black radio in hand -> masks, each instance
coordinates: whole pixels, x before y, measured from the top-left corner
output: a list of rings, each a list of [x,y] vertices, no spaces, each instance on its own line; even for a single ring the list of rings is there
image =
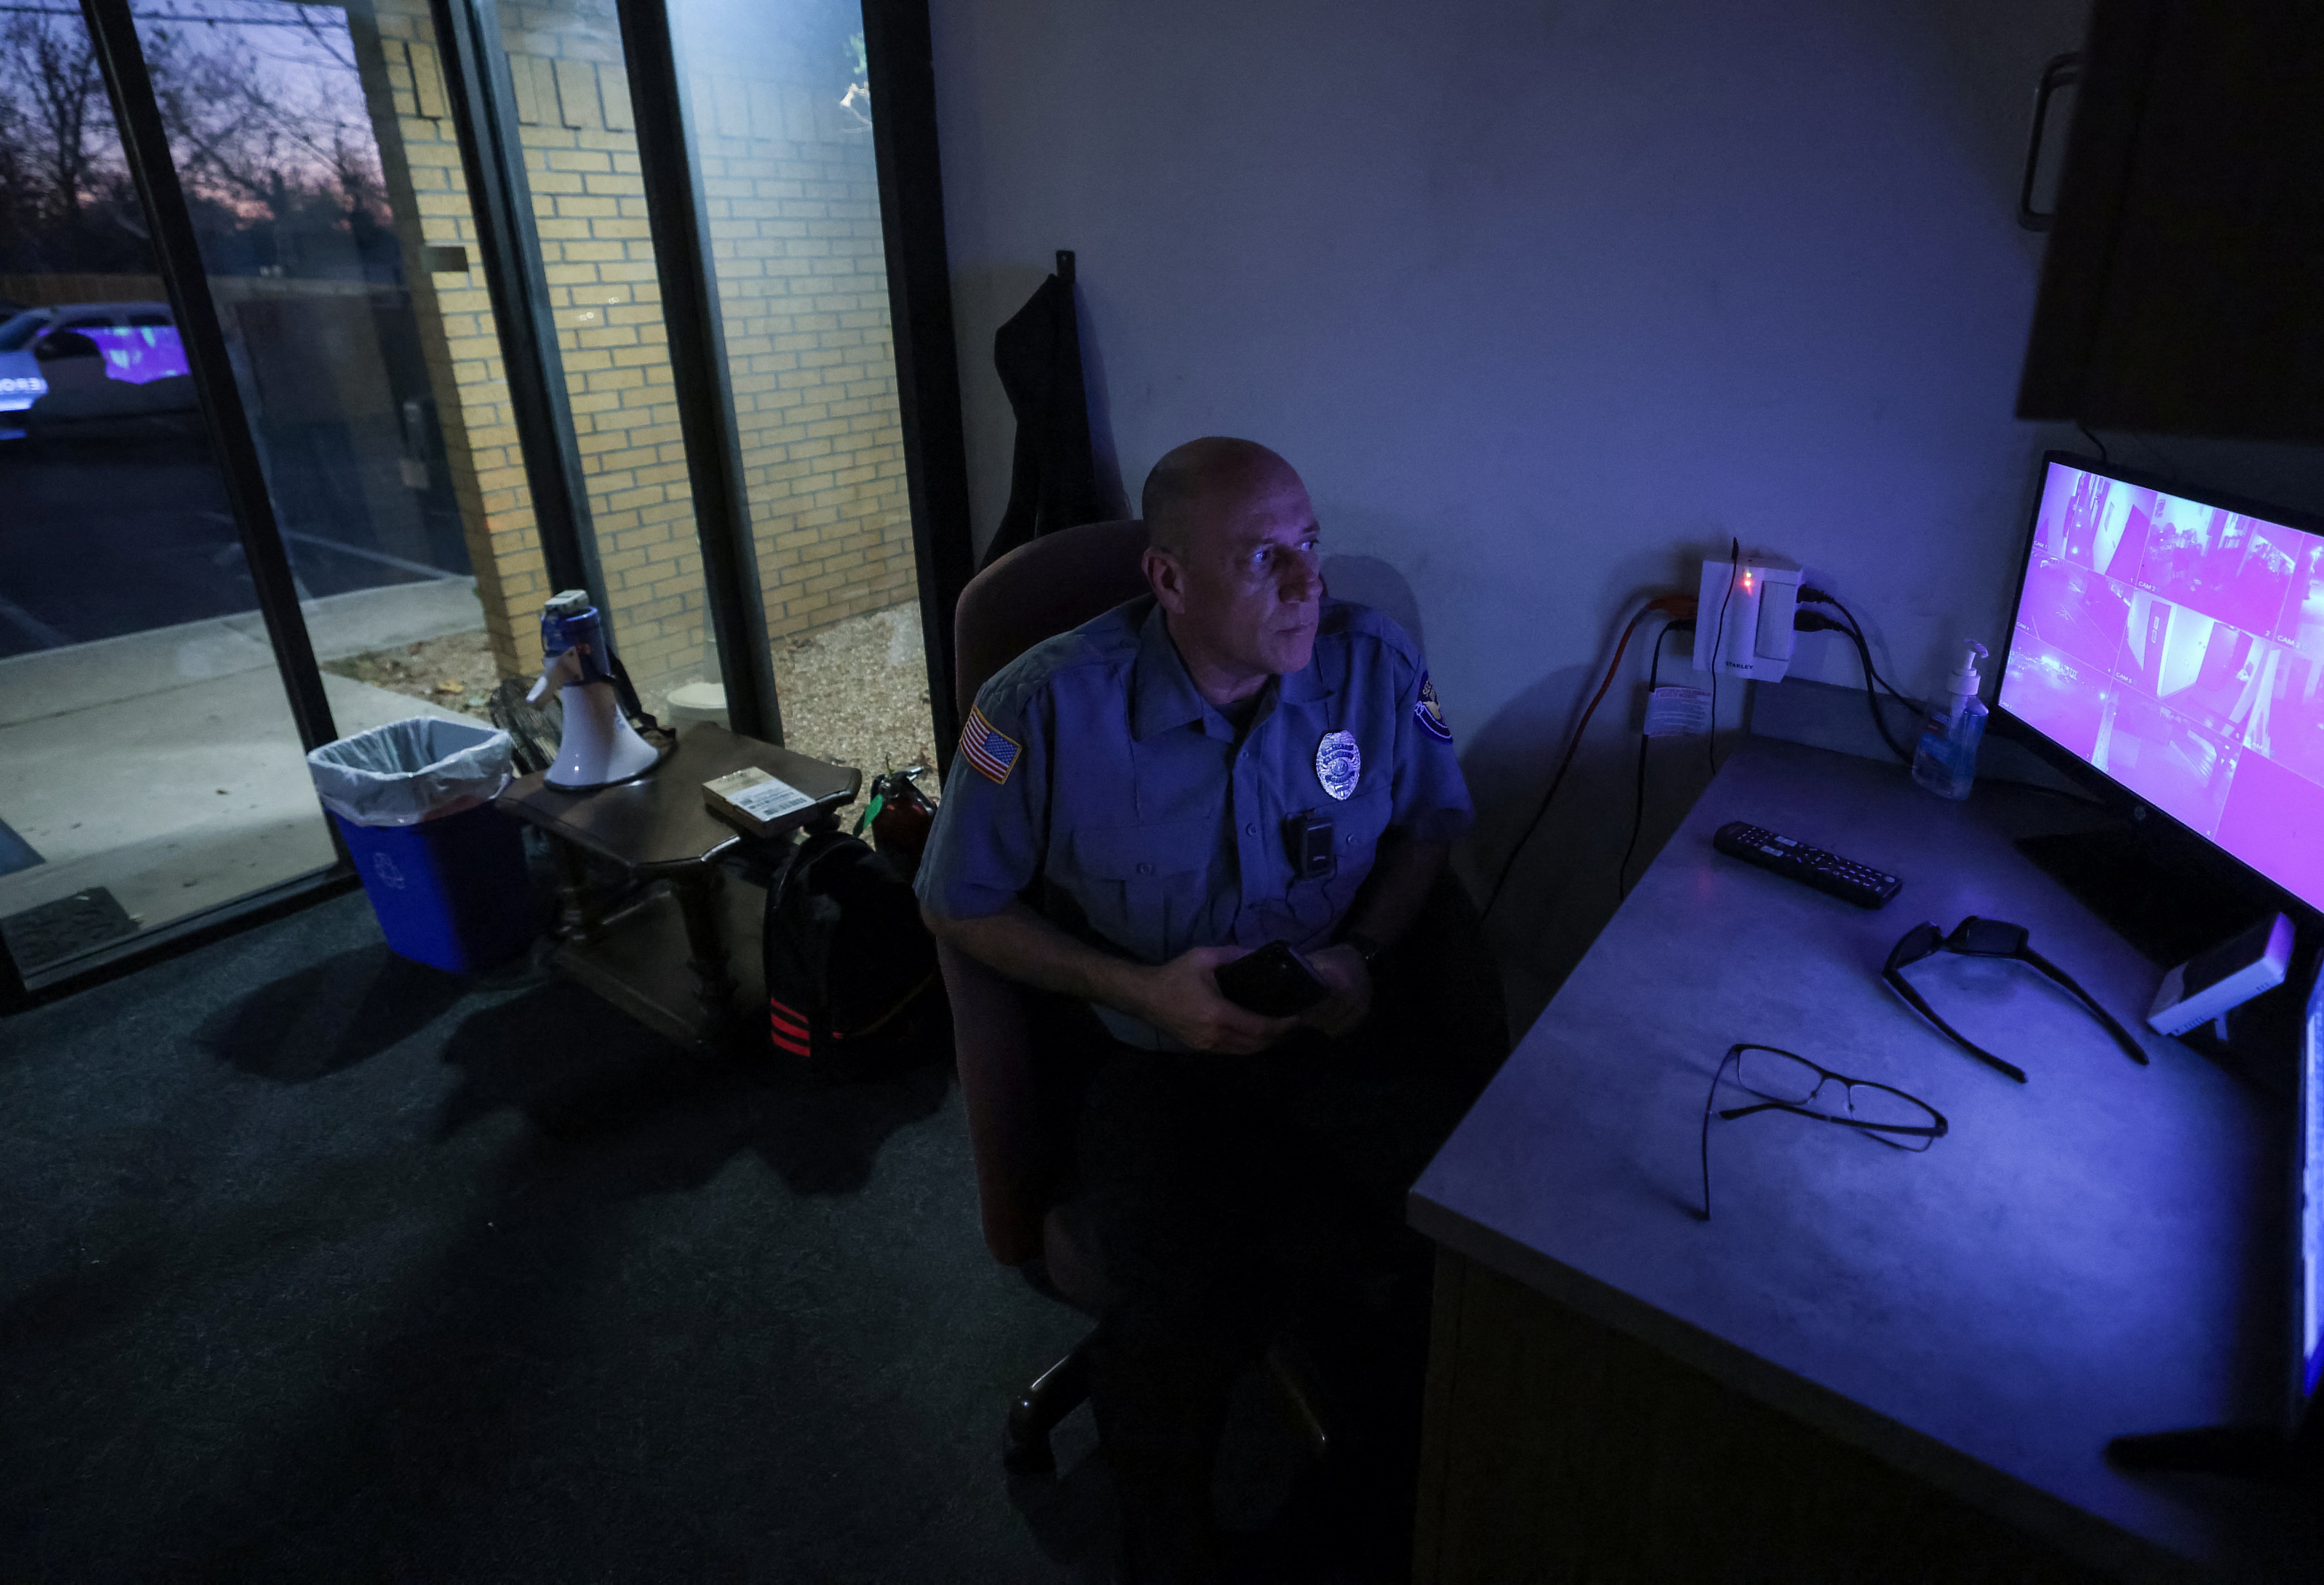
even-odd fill
[[[1303,954],[1284,941],[1278,940],[1213,971],[1221,993],[1235,1005],[1265,1017],[1285,1018],[1297,1015],[1324,1000],[1331,990],[1316,974]]]

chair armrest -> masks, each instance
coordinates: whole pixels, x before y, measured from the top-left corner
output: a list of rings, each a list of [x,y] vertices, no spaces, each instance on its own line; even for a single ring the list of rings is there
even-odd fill
[[[1044,1147],[1024,996],[1015,984],[947,942],[938,940],[938,961],[953,1014],[956,1065],[967,1113],[976,1169],[982,1229],[988,1247],[998,1262],[1019,1267],[1042,1253]]]

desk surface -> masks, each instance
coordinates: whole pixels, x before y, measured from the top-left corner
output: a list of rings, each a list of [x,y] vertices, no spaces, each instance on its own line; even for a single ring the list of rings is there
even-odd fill
[[[702,784],[733,770],[754,766],[778,777],[817,802],[783,824],[803,824],[818,813],[843,806],[856,796],[862,778],[859,769],[838,767],[736,733],[710,722],[686,727],[673,752],[648,775],[612,788],[575,793],[547,786],[540,771],[516,780],[499,797],[498,805],[589,850],[644,873],[705,864],[742,842],[742,834],[706,807]]]
[[[2177,1558],[2213,1566],[2281,1551],[2313,1517],[2268,1490],[2205,1478],[2126,1478],[2103,1462],[2104,1442],[2119,1433],[2275,1419],[2284,1394],[2286,1166],[2282,1114],[2216,1067],[2140,1022],[2160,974],[2013,849],[2008,830],[2061,826],[2056,800],[1987,788],[1964,806],[1923,795],[1896,767],[1759,738],[1741,746],[1413,1190],[1412,1221],[1438,1240],[2102,1565],[2141,1572]],[[1951,1133],[1921,1155],[1780,1113],[1711,1124],[1714,1221],[1701,1220],[1699,1142],[1703,1101],[1725,1049],[1743,1039],[1770,1044],[1923,1097],[1950,1118]],[[2022,1087],[1979,1064],[1922,1021],[1877,977],[1896,937],[1924,918],[1949,929],[1971,912],[2027,925],[2033,944],[2140,1035],[2153,1065],[2134,1065],[2079,1003],[2022,963],[1942,955],[1911,971],[1923,993],[1967,1036],[2028,1070]],[[1711,833],[1742,817],[1904,877],[1904,889],[1885,909],[1868,913],[1714,852]]]

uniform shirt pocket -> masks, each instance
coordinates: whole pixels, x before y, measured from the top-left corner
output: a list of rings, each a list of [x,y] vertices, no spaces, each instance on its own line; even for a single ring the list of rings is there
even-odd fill
[[[1377,790],[1363,790],[1333,809],[1335,871],[1323,885],[1336,920],[1345,915],[1371,870],[1379,841],[1393,817],[1393,800],[1384,786]]]
[[[1077,828],[1071,843],[1075,883],[1072,887],[1093,927],[1107,939],[1148,963],[1161,963],[1198,943],[1194,937],[1207,911],[1209,871],[1219,840],[1217,822],[1211,817],[1135,825]]]

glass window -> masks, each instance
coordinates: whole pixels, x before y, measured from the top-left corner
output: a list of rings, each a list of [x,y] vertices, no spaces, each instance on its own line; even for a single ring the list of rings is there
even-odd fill
[[[0,298],[32,306],[0,327],[0,473],[7,490],[0,535],[0,928],[18,965],[36,981],[69,972],[76,956],[332,863],[335,858],[182,355],[81,18],[63,7],[0,17],[0,104],[37,107],[10,135],[38,140],[40,158],[15,165],[0,201]]]
[[[716,685],[720,677],[678,419],[619,29],[613,0],[553,0],[548,4],[503,4],[501,14],[523,154],[613,640],[649,710],[667,717],[674,692]]]
[[[706,253],[712,257],[786,735],[796,747],[872,771],[935,761],[894,358],[861,11],[853,0],[793,0],[777,6],[740,0],[672,0],[669,13],[684,79],[688,124],[706,195]]]
[[[440,420],[446,395],[460,400],[442,316],[420,278],[420,206],[401,150],[387,57],[374,14],[283,0],[191,0],[141,14],[139,24],[287,551],[341,732],[438,708],[482,716],[499,674],[472,546],[483,526],[459,488]],[[426,42],[424,6],[405,33]],[[456,191],[437,200],[437,211],[466,206]]]

